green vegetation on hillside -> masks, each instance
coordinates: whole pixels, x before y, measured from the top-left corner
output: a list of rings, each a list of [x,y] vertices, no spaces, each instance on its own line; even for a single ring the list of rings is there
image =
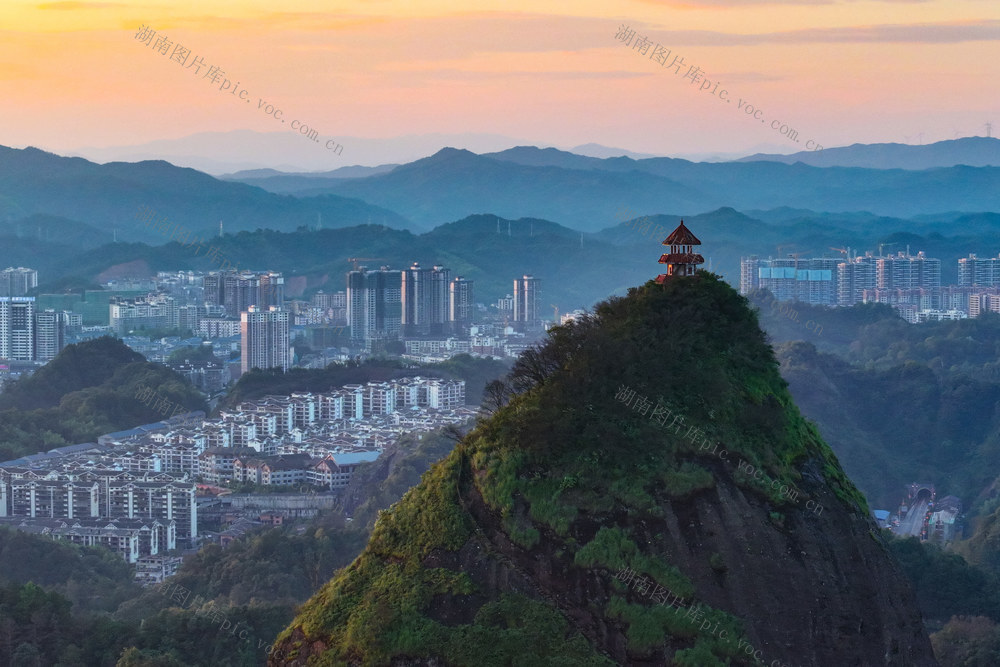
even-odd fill
[[[214,355],[212,346],[208,345],[203,345],[196,347],[186,347],[178,349],[172,352],[167,359],[167,363],[175,363],[217,361],[217,359]]]
[[[75,610],[112,612],[124,601],[137,595],[140,590],[133,580],[133,570],[120,556],[103,547],[81,547],[65,541],[56,541],[47,536],[40,536],[18,531],[6,526],[0,526],[0,583],[23,584],[31,582],[65,597]]]
[[[976,509],[974,500],[994,481],[997,473],[993,465],[1000,455],[1000,414],[994,408],[1000,400],[1000,383],[975,379],[960,370],[934,370],[925,363],[906,360],[888,367],[851,365],[837,356],[819,352],[807,341],[779,345],[776,352],[797,404],[817,425],[857,485],[867,494],[875,508],[894,510],[905,495],[905,486],[915,481],[934,483],[939,498],[949,494],[962,498],[967,511]]]
[[[986,312],[977,318],[912,324],[902,319],[894,308],[879,303],[859,304],[848,308],[816,306],[798,302],[775,302],[771,294],[763,289],[747,296],[759,310],[761,325],[775,342],[806,341],[824,352],[833,353],[850,363],[866,368],[886,370],[907,362],[917,362],[946,377],[949,373],[962,374],[983,381],[1000,381],[1000,314]],[[819,334],[804,325],[811,319],[821,327]],[[782,313],[780,308],[792,308],[795,312]]]
[[[923,543],[913,537],[902,539],[892,539],[889,543],[890,550],[896,558],[911,581],[917,594],[917,600],[926,623],[931,628],[939,627],[951,617],[959,615],[976,615],[987,616],[1000,623],[1000,582],[997,575],[969,563],[960,555],[944,551],[935,545]]]
[[[172,406],[183,406],[188,410],[208,410],[204,399],[183,377],[161,365],[148,362],[117,339],[104,337],[67,347],[54,359],[31,376],[15,383],[0,395],[0,462],[61,446],[92,441],[102,434],[164,419],[166,415],[154,410],[155,402],[146,403],[136,398],[143,386],[151,388],[156,395],[168,399]]]
[[[930,631],[935,656],[942,667],[992,667],[1000,662],[1000,579],[996,570],[969,563],[960,555],[943,551],[935,545],[920,542],[915,537],[901,539],[890,539],[889,547],[914,587],[925,625]]]
[[[744,299],[712,275],[701,272],[694,278],[672,281],[663,288],[651,283],[597,306],[594,316],[551,330],[547,343],[522,355],[506,378],[489,386],[487,405],[495,410],[391,510],[380,513],[367,548],[355,562],[314,596],[278,640],[291,657],[322,654],[323,664],[387,664],[398,658],[437,658],[454,665],[493,664],[491,655],[515,655],[528,661],[536,639],[530,628],[509,626],[501,636],[483,619],[483,611],[505,600],[473,582],[470,567],[456,567],[454,551],[489,556],[491,527],[473,519],[485,508],[498,517],[503,533],[532,560],[554,553],[553,570],[631,567],[684,596],[694,593],[693,585],[675,565],[646,549],[653,538],[644,526],[663,517],[670,490],[662,490],[664,480],[677,473],[679,498],[712,488],[696,463],[706,459],[685,437],[641,417],[614,398],[621,387],[631,387],[686,418],[685,428],[694,425],[776,479],[801,484],[797,467],[807,461],[818,461],[828,484],[847,506],[867,515],[867,507],[816,432],[795,410],[768,345]],[[607,618],[626,624],[630,647],[639,655],[666,646],[680,662],[723,665],[735,657],[731,647],[681,629],[661,609],[625,603],[615,597],[591,600]],[[578,665],[607,659],[583,640],[552,604],[545,604],[548,621],[560,627],[547,644],[571,646]],[[777,506],[780,501],[750,482],[733,481]],[[738,637],[739,620],[705,605],[706,613],[727,620]],[[468,644],[468,637],[495,636],[489,644]]]
[[[1000,664],[1000,624],[984,616],[959,616],[953,618],[939,631],[931,635],[935,656],[942,667],[993,667]]]

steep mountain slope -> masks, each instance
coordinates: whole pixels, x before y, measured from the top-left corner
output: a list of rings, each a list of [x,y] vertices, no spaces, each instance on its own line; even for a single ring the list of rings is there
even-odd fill
[[[663,288],[651,282],[598,306],[593,318],[553,330],[545,347],[523,354],[506,381],[487,390],[498,407],[394,507],[380,515],[365,552],[309,601],[276,643],[271,665],[464,665],[751,664],[840,665],[935,665],[913,596],[882,541],[866,506],[813,426],[804,420],[792,403],[767,342],[745,300],[710,273],[695,276],[673,280]]]

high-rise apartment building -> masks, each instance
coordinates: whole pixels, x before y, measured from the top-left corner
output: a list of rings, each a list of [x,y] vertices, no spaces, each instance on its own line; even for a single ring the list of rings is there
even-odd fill
[[[741,257],[740,270],[740,286],[739,293],[745,295],[760,287],[759,280],[759,269],[761,265],[761,260],[755,255],[748,257]]]
[[[47,362],[53,359],[65,346],[66,329],[69,323],[69,313],[47,309],[35,313],[34,342],[34,354],[37,361]]]
[[[31,297],[14,297],[0,297],[0,359],[30,361],[34,359],[35,298]]]
[[[347,323],[347,297],[346,292],[342,290],[337,292],[329,293],[320,290],[313,295],[310,302],[312,307],[319,309],[325,321],[330,322],[335,325],[343,325]]]
[[[514,325],[521,330],[536,328],[539,324],[539,315],[538,302],[540,295],[540,286],[541,280],[525,273],[521,278],[514,280]]]
[[[163,532],[158,543],[165,545],[173,544],[175,537],[192,538],[197,536],[197,508],[195,483],[165,482],[120,479],[131,475],[117,471],[96,471],[91,473],[78,474],[53,472],[46,480],[22,479],[0,480],[0,500],[5,493],[10,499],[8,513],[6,501],[0,506],[0,516],[40,518],[91,519],[103,517],[110,521],[120,519],[157,519],[164,523],[159,527]]]
[[[319,290],[311,297],[311,303],[313,306],[325,309],[331,309],[346,308],[347,303],[346,292],[342,290],[330,293]]]
[[[0,271],[0,296],[26,296],[31,289],[37,287],[38,277],[36,270],[21,267],[15,268],[10,267]]]
[[[241,366],[243,374],[254,368],[264,369],[279,368],[286,373],[292,362],[289,327],[289,313],[273,305],[266,311],[251,305],[248,310],[241,313],[241,345],[242,357]]]
[[[988,293],[978,293],[969,295],[968,314],[971,319],[979,316],[984,312],[989,312],[1000,313],[1000,293],[996,294]]]
[[[133,298],[121,297],[111,297],[109,307],[109,322],[112,329],[119,333],[126,333],[133,330],[171,328],[176,328],[178,324],[178,307],[175,298],[164,293],[151,293],[147,295]]]
[[[970,254],[968,258],[959,258],[958,263],[958,286],[993,287],[1000,286],[1000,257],[979,259],[975,254]]]
[[[190,331],[195,332],[199,331],[200,324],[201,320],[207,316],[207,311],[204,305],[194,304],[177,307],[177,326],[182,331]]]
[[[508,294],[496,301],[496,306],[501,316],[508,318],[512,318],[514,309],[514,296]]]
[[[448,318],[451,330],[456,333],[463,333],[473,322],[475,311],[473,281],[458,276],[452,280],[449,286],[449,309]]]
[[[415,262],[410,268],[401,272],[401,319],[402,335],[406,337],[437,335],[444,333],[448,320],[450,270],[440,266],[435,266],[431,269],[422,268]]]
[[[895,256],[884,257],[877,260],[876,279],[876,288],[881,289],[907,289],[940,287],[941,283],[940,259],[927,258],[922,250],[916,255],[900,252]]]
[[[271,306],[282,306],[284,299],[284,284],[283,275],[279,272],[254,273],[247,271],[224,271],[210,273],[203,278],[205,304],[225,306],[227,316],[235,317],[245,311],[252,305],[265,309]]]
[[[367,342],[396,338],[400,335],[402,320],[402,310],[401,271],[384,268],[370,272],[363,267],[347,274],[347,313],[352,339],[357,342]]]
[[[865,291],[876,289],[876,280],[877,258],[870,255],[860,257],[854,257],[837,265],[837,304],[843,306],[850,306],[862,302]]]
[[[777,300],[797,300],[811,304],[834,305],[837,301],[837,265],[841,260],[833,258],[798,259],[794,258],[776,259],[760,259],[755,256],[741,259],[741,269],[740,290],[744,295],[755,289],[768,289]]]

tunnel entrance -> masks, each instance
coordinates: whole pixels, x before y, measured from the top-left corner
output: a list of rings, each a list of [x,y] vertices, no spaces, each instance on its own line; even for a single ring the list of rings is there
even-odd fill
[[[911,505],[922,502],[926,502],[930,503],[934,501],[936,491],[933,484],[927,483],[919,483],[915,482],[908,486],[908,499]]]

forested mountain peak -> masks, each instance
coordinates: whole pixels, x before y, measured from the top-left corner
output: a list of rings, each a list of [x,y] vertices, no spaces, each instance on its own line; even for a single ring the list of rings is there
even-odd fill
[[[802,664],[934,665],[913,595],[887,551],[865,503],[818,434],[793,405],[774,356],[746,300],[712,274],[701,272],[660,286],[651,282],[598,305],[591,317],[552,330],[546,343],[523,354],[506,379],[488,386],[486,404],[494,410],[401,501],[379,517],[365,552],[308,602],[274,647],[281,664],[451,664],[455,665],[650,664],[714,665],[780,661]]]

